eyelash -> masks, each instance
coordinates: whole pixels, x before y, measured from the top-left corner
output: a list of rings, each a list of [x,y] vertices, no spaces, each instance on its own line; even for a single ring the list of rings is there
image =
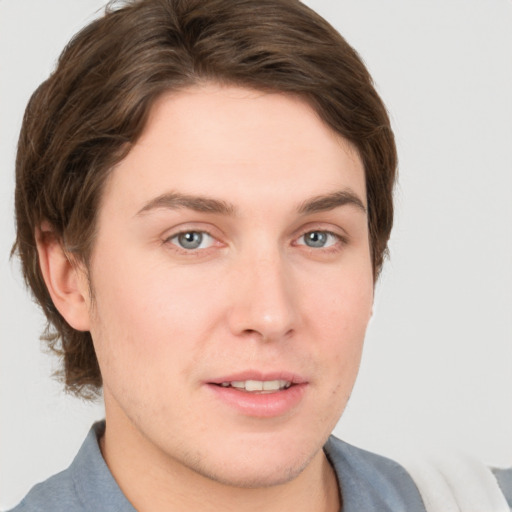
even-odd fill
[[[172,241],[183,235],[192,234],[199,234],[203,236],[206,235],[212,239],[212,246],[217,242],[218,244],[216,237],[206,230],[202,229],[190,229],[186,230],[183,230],[173,234],[162,241],[164,245],[172,246],[172,249],[180,253],[181,254],[193,256],[199,256],[212,247],[188,249],[183,247]]]
[[[303,233],[297,240],[303,239],[305,237],[313,233],[320,233],[324,235],[329,236],[335,239],[334,243],[327,246],[319,247],[315,247],[309,246],[305,243],[300,243],[297,245],[304,245],[308,249],[314,251],[321,249],[325,252],[334,252],[340,250],[341,247],[347,244],[347,238],[335,232],[323,229],[310,229]]]
[[[172,246],[172,249],[182,254],[189,256],[200,256],[210,249],[218,242],[217,238],[208,231],[203,229],[189,229],[187,230],[183,230],[173,234],[162,241],[164,245]],[[293,245],[303,246],[307,251],[316,252],[332,253],[340,251],[348,242],[346,237],[332,231],[324,229],[309,229],[301,234],[301,235],[294,239]],[[204,248],[185,248],[172,241],[185,234],[196,234],[205,235],[211,238],[212,242],[211,246]],[[298,243],[297,241],[313,233],[321,233],[324,235],[335,238],[335,242],[325,247],[314,247],[310,246],[305,243]]]

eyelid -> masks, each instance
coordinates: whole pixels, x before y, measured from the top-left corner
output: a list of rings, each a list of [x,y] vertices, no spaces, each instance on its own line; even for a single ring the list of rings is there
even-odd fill
[[[303,238],[310,233],[322,233],[335,238],[338,242],[343,244],[346,243],[346,238],[339,234],[335,232],[329,230],[323,229],[310,229],[302,233],[298,238],[297,236],[296,240],[304,239]],[[331,247],[336,244],[332,244],[322,247],[316,248],[308,245],[304,242],[305,243],[298,243],[298,245],[303,245],[309,248],[314,249],[327,249]]]
[[[191,232],[204,233],[208,235],[217,240],[221,239],[223,235],[221,231],[216,227],[208,223],[202,222],[184,222],[169,228],[165,229],[160,236],[160,237],[164,242],[178,235]]]
[[[167,230],[160,236],[161,244],[166,246],[180,255],[197,256],[204,254],[217,246],[218,247],[223,246],[222,238],[222,233],[217,227],[205,223],[191,222],[189,223],[184,223]],[[207,248],[187,249],[172,241],[175,238],[183,234],[192,232],[205,234],[212,239],[212,243]]]
[[[308,233],[316,231],[330,234],[336,237],[345,242],[349,241],[350,237],[347,231],[340,226],[332,223],[333,222],[310,222],[310,223],[303,225],[298,229],[295,230],[293,237],[296,239]]]
[[[196,252],[201,250],[205,250],[211,247],[215,243],[215,239],[212,235],[205,231],[195,230],[187,230],[185,231],[179,232],[169,237],[168,237],[166,241],[171,243],[181,250],[188,252]],[[200,234],[203,238],[205,237],[210,239],[207,247],[203,247],[191,248],[182,247],[178,242],[178,240],[174,241],[175,239],[179,239],[179,237],[186,234],[191,234],[189,233],[193,233]],[[201,240],[201,246],[205,240]]]
[[[311,255],[324,256],[328,255],[333,256],[343,251],[350,241],[350,236],[344,228],[337,223],[321,221],[314,221],[301,225],[299,229],[296,229],[292,239],[291,245],[294,246],[301,251]],[[318,232],[328,234],[336,239],[327,246],[313,247],[300,240],[306,235],[312,232]]]

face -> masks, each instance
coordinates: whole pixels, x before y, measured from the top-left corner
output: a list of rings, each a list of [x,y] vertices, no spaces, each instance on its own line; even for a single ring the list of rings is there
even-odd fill
[[[113,171],[105,188],[98,220],[98,233],[89,268],[95,300],[89,311],[90,327],[103,378],[108,427],[146,447],[165,464],[237,486],[270,485],[290,480],[321,455],[321,448],[345,408],[357,373],[366,327],[372,310],[373,282],[367,224],[364,170],[356,151],[327,127],[303,101],[287,95],[208,85],[161,98],[155,105],[143,135],[123,161]]]

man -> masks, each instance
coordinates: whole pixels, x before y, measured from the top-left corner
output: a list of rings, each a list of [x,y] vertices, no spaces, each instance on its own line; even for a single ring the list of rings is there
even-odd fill
[[[386,112],[356,54],[331,27],[298,2],[154,1],[135,2],[113,11],[81,32],[65,51],[53,76],[38,89],[27,109],[17,161],[17,246],[27,280],[54,330],[51,343],[61,342],[67,387],[82,396],[103,390],[107,423],[96,425],[70,469],[32,490],[18,510],[168,510],[340,510],[425,510],[418,489],[399,465],[328,438],[346,404],[356,376],[367,322],[371,315],[374,284],[380,270],[392,222],[391,196],[396,164],[395,148]]]

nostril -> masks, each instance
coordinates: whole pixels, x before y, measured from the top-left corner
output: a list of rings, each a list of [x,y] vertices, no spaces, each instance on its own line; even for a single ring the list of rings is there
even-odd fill
[[[250,336],[254,335],[261,336],[261,333],[258,331],[254,329],[245,329],[243,332],[243,334]]]
[[[293,336],[294,330],[292,329],[280,331],[279,329],[262,328],[261,330],[255,329],[246,329],[240,334],[248,339],[252,338],[264,341],[273,341],[281,339],[287,339]]]

